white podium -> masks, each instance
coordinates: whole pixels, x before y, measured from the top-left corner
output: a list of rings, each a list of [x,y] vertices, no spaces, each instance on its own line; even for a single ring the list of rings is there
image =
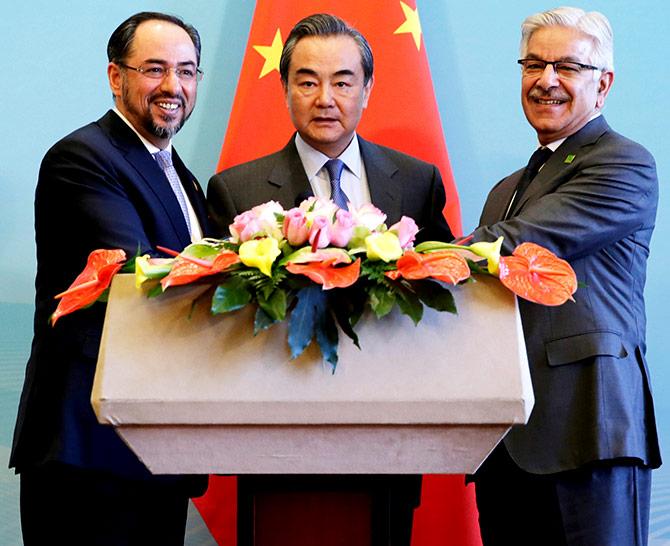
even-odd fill
[[[513,424],[526,423],[532,408],[533,398],[522,331],[514,296],[493,279],[477,278],[477,282],[452,288],[459,311],[458,316],[426,309],[422,322],[416,328],[409,318],[396,313],[381,320],[366,316],[357,327],[361,350],[340,333],[339,362],[335,374],[313,346],[295,361],[289,360],[285,323],[253,337],[252,309],[215,317],[209,315],[209,300],[201,300],[191,313],[191,303],[203,290],[202,286],[172,289],[159,298],[149,299],[134,286],[134,276],[117,274],[112,285],[92,396],[93,406],[100,422],[111,425],[153,473],[262,474],[297,474],[472,473]]]

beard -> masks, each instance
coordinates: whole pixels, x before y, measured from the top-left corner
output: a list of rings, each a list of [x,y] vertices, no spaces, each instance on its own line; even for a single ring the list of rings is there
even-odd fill
[[[137,109],[131,100],[128,86],[124,81],[121,98],[125,109],[132,114],[138,121],[146,132],[158,138],[171,140],[177,134],[184,124],[189,118],[193,110],[186,112],[186,98],[181,94],[174,95],[163,93],[155,93],[148,97],[146,102],[147,106],[145,110]],[[182,114],[181,119],[176,120],[169,116],[152,116],[149,105],[154,102],[163,99],[177,99],[180,103],[180,107]]]

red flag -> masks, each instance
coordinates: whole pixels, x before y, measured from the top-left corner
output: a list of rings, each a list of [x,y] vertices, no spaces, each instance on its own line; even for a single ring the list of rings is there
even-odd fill
[[[256,7],[234,102],[218,166],[219,170],[272,153],[284,147],[294,130],[287,111],[279,73],[279,62],[283,43],[293,26],[304,17],[318,12],[334,13],[360,31],[370,43],[375,59],[375,82],[368,105],[356,132],[376,143],[388,146],[437,165],[444,181],[447,200],[445,215],[455,236],[461,234],[460,208],[443,134],[415,0],[372,3],[355,0],[257,0]],[[471,546],[480,544],[473,485],[465,487],[463,476],[425,476],[423,484],[422,505],[416,510],[412,546],[458,545]],[[232,546],[236,543],[235,519],[236,515],[234,478],[217,476],[210,478],[209,492],[195,502],[218,544]]]

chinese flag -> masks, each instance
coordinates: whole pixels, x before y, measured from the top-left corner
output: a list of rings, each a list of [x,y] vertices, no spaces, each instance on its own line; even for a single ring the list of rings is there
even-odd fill
[[[459,202],[445,144],[422,35],[418,9],[414,0],[390,0],[386,2],[364,2],[360,0],[257,0],[252,26],[218,168],[224,169],[276,151],[284,146],[294,130],[287,112],[279,72],[279,62],[283,43],[291,29],[300,19],[314,13],[325,12],[337,15],[359,30],[370,43],[375,59],[375,82],[368,107],[357,130],[364,138],[396,149],[437,165],[444,181],[447,199],[445,214],[455,235],[461,235]],[[412,546],[469,546],[480,545],[473,485],[465,487],[463,476],[424,476],[421,507],[416,510]],[[194,502],[219,545],[236,546],[236,494],[235,477],[212,476],[207,494]]]

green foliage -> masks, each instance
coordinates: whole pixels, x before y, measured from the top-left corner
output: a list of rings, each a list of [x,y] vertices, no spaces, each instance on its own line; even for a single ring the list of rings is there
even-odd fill
[[[246,282],[241,276],[231,276],[223,281],[215,290],[211,305],[211,311],[213,315],[234,311],[242,308],[252,301],[252,294],[247,288]]]

